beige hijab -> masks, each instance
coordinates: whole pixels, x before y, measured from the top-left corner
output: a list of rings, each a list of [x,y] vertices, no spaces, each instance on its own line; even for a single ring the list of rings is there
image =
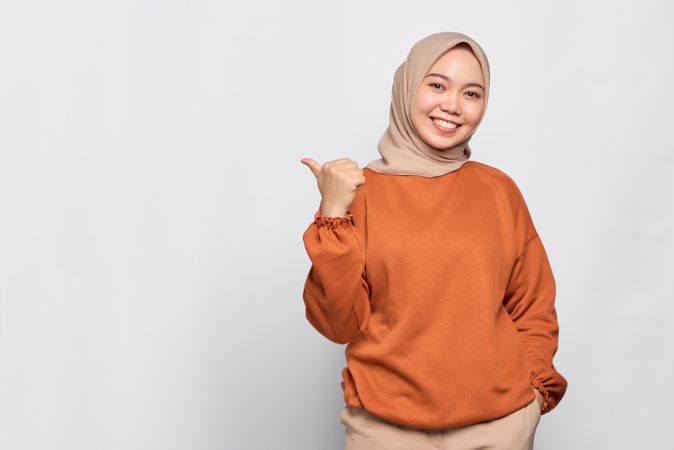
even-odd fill
[[[377,172],[401,175],[419,175],[427,177],[436,177],[459,169],[470,158],[471,150],[468,144],[475,130],[461,143],[448,149],[440,150],[428,145],[416,132],[412,123],[412,104],[418,88],[430,68],[440,56],[453,47],[462,42],[469,44],[481,65],[485,86],[484,105],[485,112],[489,94],[490,73],[488,60],[482,48],[471,38],[463,34],[455,32],[443,32],[430,35],[415,44],[410,51],[406,59],[395,72],[393,86],[388,128],[379,141],[378,148],[381,158],[373,161],[364,166]],[[484,116],[484,111],[479,124]]]

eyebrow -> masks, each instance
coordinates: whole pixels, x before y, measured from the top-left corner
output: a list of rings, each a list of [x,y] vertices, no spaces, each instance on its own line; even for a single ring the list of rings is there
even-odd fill
[[[433,74],[428,74],[426,77],[434,76],[439,77],[449,82],[452,80],[450,78],[444,75],[436,73],[431,73]],[[483,86],[481,84],[472,82],[471,83],[467,83],[463,86],[465,87],[472,86],[481,88],[481,89],[485,90]]]

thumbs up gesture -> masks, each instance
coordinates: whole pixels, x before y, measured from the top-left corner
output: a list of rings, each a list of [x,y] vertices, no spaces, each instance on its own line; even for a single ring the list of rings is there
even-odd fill
[[[302,158],[301,163],[307,165],[317,180],[318,187],[322,197],[321,206],[321,213],[323,216],[330,217],[338,216],[343,217],[347,215],[347,211],[354,199],[356,191],[362,187],[365,183],[365,178],[363,174],[363,170],[359,168],[358,163],[348,158],[341,158],[333,161],[327,162],[321,165],[311,158]]]

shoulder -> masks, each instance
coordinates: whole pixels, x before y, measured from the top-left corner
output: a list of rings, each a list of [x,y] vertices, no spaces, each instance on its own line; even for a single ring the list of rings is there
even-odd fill
[[[509,197],[514,200],[519,201],[522,197],[521,191],[513,178],[504,171],[495,167],[482,162],[471,160],[465,164],[466,168],[469,168],[478,178]]]
[[[472,167],[475,171],[480,173],[480,176],[491,181],[495,187],[494,189],[498,192],[497,197],[501,200],[501,204],[506,205],[506,210],[510,211],[515,229],[519,231],[524,242],[528,242],[534,237],[538,235],[532,219],[528,206],[520,189],[512,177],[503,171],[492,166],[482,163],[473,161]]]

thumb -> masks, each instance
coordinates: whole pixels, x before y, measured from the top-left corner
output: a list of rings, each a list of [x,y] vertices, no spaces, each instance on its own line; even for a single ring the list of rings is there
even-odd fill
[[[316,178],[318,179],[318,176],[321,170],[322,166],[314,160],[310,158],[303,158],[300,162],[308,166]]]

